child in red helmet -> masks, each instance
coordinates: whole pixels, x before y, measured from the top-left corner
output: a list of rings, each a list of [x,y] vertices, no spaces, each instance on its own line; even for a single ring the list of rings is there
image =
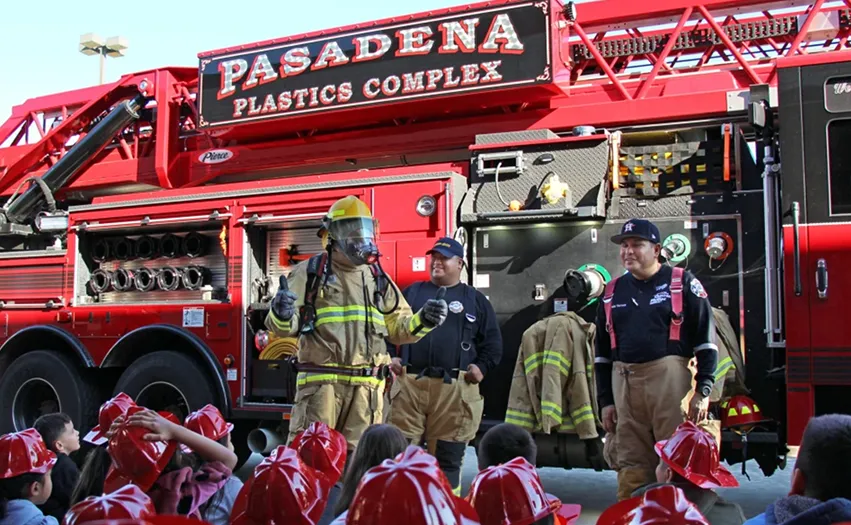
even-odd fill
[[[122,392],[105,402],[99,409],[98,425],[93,428],[83,437],[83,441],[95,446],[87,453],[78,481],[72,493],[70,500],[71,507],[90,496],[101,496],[104,492],[104,481],[112,462],[107,450],[108,434],[115,420],[124,415],[129,408],[136,405],[131,397]]]
[[[190,413],[184,421],[184,426],[188,429],[218,443],[233,452],[234,448],[230,438],[234,425],[226,421],[221,413],[215,406],[208,404],[197,411]],[[244,484],[235,475],[229,475],[224,484],[208,501],[201,506],[200,513],[203,519],[213,525],[228,525],[232,509],[237,496]],[[193,452],[185,445],[181,447],[184,452]],[[202,463],[204,459],[196,454],[197,463]]]
[[[113,461],[113,466],[104,483],[105,490],[111,491],[131,482],[143,489],[152,499],[159,514],[178,514],[201,519],[200,507],[210,499],[225,484],[237,462],[237,456],[225,446],[183,427],[172,414],[160,413],[140,407],[129,407],[124,418],[117,419],[113,425],[114,431],[109,439],[108,450]],[[206,461],[199,466],[195,464],[193,454],[187,454],[178,449],[179,444],[185,445]]]
[[[467,499],[475,509],[483,525],[497,524],[506,525],[567,525],[576,521],[581,513],[581,505],[563,505],[560,500],[545,492],[534,466],[522,457],[517,457],[505,463],[485,468],[479,472],[473,481]]]
[[[32,428],[21,432],[7,434],[0,437],[0,525],[59,525],[54,517],[44,515],[37,505],[42,505],[49,499],[52,490],[51,471],[57,460],[56,455],[47,449],[38,431]]]
[[[686,498],[696,506],[712,525],[742,525],[746,519],[739,504],[727,502],[712,489],[721,488],[739,487],[738,480],[719,462],[719,455],[715,438],[689,421],[680,425],[670,439],[661,441],[656,444],[655,449],[661,460],[656,471],[657,483],[635,491],[632,495],[639,496],[649,489],[670,484],[683,490]]]
[[[700,512],[694,504],[687,500],[682,490],[672,485],[663,485],[646,491],[642,496],[630,498],[619,502],[605,510],[598,519],[597,525],[710,525],[709,521]]]
[[[92,496],[73,506],[65,516],[62,525],[85,525],[95,521],[124,519],[129,520],[140,520],[156,516],[156,512],[152,501],[137,485],[129,484],[112,493],[101,496]]]

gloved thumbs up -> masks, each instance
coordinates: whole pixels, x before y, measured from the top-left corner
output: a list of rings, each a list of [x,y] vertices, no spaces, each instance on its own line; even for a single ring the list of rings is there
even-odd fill
[[[297,297],[295,294],[289,291],[287,277],[281,273],[279,280],[279,288],[270,305],[272,311],[277,318],[284,321],[291,319],[295,313],[295,301]]]
[[[442,286],[438,290],[434,299],[428,300],[423,308],[423,314],[424,322],[431,327],[439,326],[444,323],[448,314],[448,305],[444,299],[447,289]]]

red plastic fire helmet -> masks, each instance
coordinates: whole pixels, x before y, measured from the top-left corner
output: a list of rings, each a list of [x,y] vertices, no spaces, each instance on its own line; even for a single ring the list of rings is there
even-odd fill
[[[173,455],[177,446],[176,441],[148,441],[144,437],[150,431],[142,426],[130,425],[126,420],[118,428],[109,440],[108,450],[113,462],[104,483],[104,492],[112,492],[120,488],[129,481],[139,486],[146,493],[158,478]],[[148,409],[137,406],[131,406],[124,415],[128,419],[134,414]],[[179,424],[179,420],[172,414],[167,412],[159,412],[159,414],[174,423]]]
[[[209,439],[217,441],[229,434],[233,431],[234,425],[226,421],[220,411],[213,404],[208,404],[200,409],[189,414],[184,421],[184,426],[188,429]],[[181,449],[185,452],[189,453],[192,451],[187,447],[181,444]]]
[[[622,501],[610,507],[603,512],[598,520],[596,525],[709,525],[708,521],[692,503],[687,500],[682,490],[674,485],[664,485],[648,490],[643,495]]]
[[[260,525],[277,524],[300,525],[315,525],[319,520],[326,506],[328,492],[316,471],[304,463],[296,450],[283,445],[278,447],[256,467],[253,474],[240,491],[232,510],[231,525]]]
[[[763,417],[759,407],[754,400],[747,396],[743,395],[737,395],[732,397],[721,405],[722,411],[721,423],[723,428],[732,428],[749,427],[761,423],[769,421],[768,418]]]
[[[725,487],[738,487],[739,483],[733,475],[724,467],[720,463],[718,449],[714,438],[691,422],[687,421],[681,424],[670,439],[657,442],[654,448],[660,457],[672,470],[692,483],[702,488],[709,489]]]
[[[156,516],[156,510],[152,501],[140,488],[132,484],[128,484],[113,493],[89,497],[73,506],[65,515],[62,525],[81,525],[100,520],[130,519],[135,520]]]
[[[410,524],[428,523],[432,525],[479,525],[478,517],[469,503],[453,495],[451,487],[435,458],[417,446],[410,446],[394,459],[388,459],[368,471],[361,480],[348,511],[332,523],[336,524],[359,525]]]
[[[467,499],[473,506],[482,522],[487,523],[497,523],[505,525],[529,525],[549,515],[556,513],[562,505],[561,501],[545,492],[535,469],[525,458],[519,457],[506,463],[484,469],[474,478]]]
[[[105,434],[108,432],[115,419],[124,415],[129,408],[136,405],[132,398],[122,392],[117,395],[103,404],[100,408],[98,420],[99,424],[93,428],[85,436],[83,440],[98,446],[105,444],[108,440]]]
[[[6,434],[0,437],[0,479],[7,479],[30,473],[35,474],[45,474],[52,469],[57,459],[55,453],[47,449],[39,432],[33,428],[19,432]]]
[[[345,466],[347,451],[347,441],[341,433],[328,427],[324,422],[313,422],[302,432],[297,435],[290,446],[297,450],[300,456],[305,463],[324,475],[329,489],[339,480]]]

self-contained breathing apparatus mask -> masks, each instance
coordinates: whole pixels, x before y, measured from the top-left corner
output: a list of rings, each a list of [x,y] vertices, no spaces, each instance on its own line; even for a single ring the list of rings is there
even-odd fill
[[[330,239],[353,265],[371,265],[377,263],[380,255],[377,245],[375,231],[375,220],[366,218],[349,218],[329,222],[327,226]]]

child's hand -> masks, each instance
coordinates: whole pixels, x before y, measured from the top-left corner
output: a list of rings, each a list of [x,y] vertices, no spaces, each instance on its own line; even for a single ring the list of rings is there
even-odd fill
[[[131,415],[128,421],[129,424],[146,428],[151,432],[142,437],[149,441],[167,441],[175,439],[175,430],[178,426],[161,416],[156,412],[152,410],[145,410]]]
[[[110,439],[124,421],[124,416],[117,416],[113,421],[110,427],[104,435],[108,439]]]

